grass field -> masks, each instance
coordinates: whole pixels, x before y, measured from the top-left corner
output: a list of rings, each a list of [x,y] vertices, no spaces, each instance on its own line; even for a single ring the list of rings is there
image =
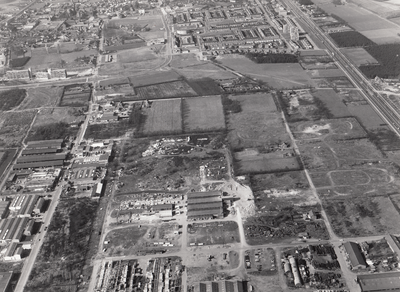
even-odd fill
[[[260,80],[267,83],[270,86],[275,89],[283,89],[313,86],[315,86],[314,82],[306,73],[300,65],[295,63],[285,64],[256,64],[244,56],[238,55],[226,55],[217,59],[224,65],[232,69],[248,76],[252,78]]]
[[[173,71],[169,71],[165,72],[154,72],[142,74],[139,76],[132,76],[128,77],[131,84],[135,87],[145,86],[155,84],[171,82],[176,81],[181,79],[181,76],[177,73]]]
[[[153,60],[158,58],[156,54],[148,47],[141,47],[143,48],[129,49],[117,52],[117,62],[119,62],[123,64],[128,63],[130,63],[142,61]]]
[[[35,110],[30,111],[18,112],[7,112],[2,114],[0,118],[0,147],[11,147],[20,146],[20,143],[27,133],[27,132],[32,121],[36,114]]]
[[[21,89],[15,88],[17,89],[13,89],[0,92],[0,111],[7,111],[14,108],[18,107],[21,103],[26,97],[26,91],[25,89]]]
[[[364,48],[344,48],[340,51],[344,54],[354,63],[358,66],[364,65],[377,64],[379,63],[376,59],[369,54]]]
[[[103,250],[106,249],[106,254],[111,255],[121,255],[132,254],[136,248],[136,244],[142,239],[149,229],[149,226],[143,226],[140,228],[137,226],[132,226],[130,227],[122,228],[111,231],[106,235],[105,240],[109,242],[107,245],[103,244]]]
[[[190,243],[194,243],[198,244],[201,243],[204,245],[223,245],[231,243],[240,242],[240,238],[237,223],[232,221],[222,221],[224,222],[200,223],[194,223],[189,226],[188,224],[188,246]]]
[[[203,63],[199,64],[196,64],[184,67],[174,68],[174,70],[180,74],[188,79],[208,78],[217,79],[227,79],[236,78],[237,76],[230,72],[221,68],[214,64],[210,63]],[[181,65],[182,61],[178,64]]]
[[[199,96],[212,95],[217,95],[223,93],[222,89],[212,78],[208,77],[202,77],[204,78],[196,79],[187,79],[187,82],[190,86]]]
[[[378,196],[376,197],[353,198],[345,200],[324,200],[323,204],[329,219],[335,232],[339,236],[346,237],[370,235],[375,235],[387,233],[399,233],[400,229],[397,223],[400,219],[400,215],[388,197],[382,196]]]
[[[220,96],[210,96],[208,97],[199,97],[187,98],[182,100],[182,111],[184,124],[183,129],[185,133],[199,132],[216,131],[225,130],[225,121],[222,104]]]
[[[210,64],[204,61],[200,61],[196,56],[196,55],[191,53],[187,54],[173,55],[172,60],[170,64],[171,67],[176,69],[178,68],[185,69],[186,67],[190,67],[198,65],[205,65]]]
[[[371,106],[367,104],[368,105],[349,106],[348,109],[351,114],[352,115],[359,119],[359,120],[366,129],[376,129],[380,128],[384,125],[386,125],[386,124],[382,119],[375,111]]]
[[[51,86],[53,87],[43,87],[29,88],[27,91],[27,96],[23,102],[20,105],[18,109],[21,110],[37,108],[44,107],[49,107],[56,106],[59,102],[63,91],[62,87]]]
[[[330,77],[314,78],[313,80],[315,83],[317,88],[354,88],[354,86],[350,80],[345,76],[340,76],[336,77]]]
[[[166,100],[154,101],[151,108],[144,110],[145,116],[145,122],[143,126],[143,135],[155,135],[178,134],[182,134],[182,122],[181,103],[181,99],[173,99],[171,100]]]
[[[281,116],[277,111],[273,98],[270,94],[252,94],[248,95],[238,95],[229,97],[232,99],[240,101],[242,111],[234,114],[230,114],[227,116],[228,122],[228,140],[231,147],[237,151],[247,148],[267,148],[271,145],[284,141],[289,141],[290,139],[287,133]]]
[[[184,81],[174,81],[172,82],[162,83],[158,84],[145,86],[141,87],[135,87],[137,94],[143,99],[158,99],[163,98],[184,97],[188,97],[197,95],[195,91]]]
[[[317,78],[334,77],[345,76],[345,74],[342,70],[333,68],[329,70],[321,69],[323,70],[319,70],[313,69],[314,70],[308,69],[307,73],[309,74],[311,78]]]
[[[41,109],[38,114],[33,125],[33,128],[40,126],[62,122],[69,123],[67,124],[83,122],[85,120],[85,116],[82,111],[76,108],[70,108],[64,107],[66,108],[51,108]]]
[[[331,114],[335,117],[347,117],[351,115],[348,109],[341,99],[335,91],[331,89],[319,89],[312,91],[312,95],[316,97],[323,102],[326,107],[330,110]]]

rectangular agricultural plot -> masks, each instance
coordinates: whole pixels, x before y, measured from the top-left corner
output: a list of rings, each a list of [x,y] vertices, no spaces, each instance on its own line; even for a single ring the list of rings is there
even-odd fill
[[[184,123],[184,129],[183,129],[185,133],[197,132],[220,131],[225,129],[225,119],[221,100],[220,96],[211,96],[207,97],[198,97],[182,99],[182,114]]]
[[[353,116],[357,117],[365,128],[374,130],[386,125],[386,124],[382,119],[369,104],[364,104],[366,105],[349,106],[348,109],[352,116]]]
[[[245,148],[259,148],[263,149],[273,147],[277,143],[290,142],[290,138],[283,123],[282,115],[278,112],[272,95],[263,93],[265,94],[256,94],[232,96],[228,98],[239,101],[241,105],[242,111],[238,113],[232,113],[227,116],[229,128],[228,137],[229,143],[234,150],[239,151]]]
[[[373,57],[363,48],[344,48],[340,51],[344,54],[352,61],[358,66],[364,65],[379,64],[379,62]]]
[[[62,97],[60,102],[60,106],[77,107],[87,107],[89,101],[91,97],[92,90],[90,85],[88,84],[72,84],[74,85],[69,85],[64,87],[64,89]]]
[[[145,122],[143,126],[143,135],[155,135],[178,134],[182,134],[182,122],[181,103],[181,99],[173,99],[171,100],[162,100],[153,102],[151,108],[144,110],[145,116]]]
[[[164,83],[152,85],[140,87],[136,87],[137,94],[143,99],[156,99],[165,98],[180,97],[184,97],[197,96],[196,92],[184,81],[176,81],[172,82]]]
[[[252,157],[245,157],[245,158],[235,162],[235,174],[240,175],[246,174],[267,173],[271,173],[279,171],[299,170],[303,168],[302,167],[297,157],[268,158],[263,156],[261,153],[257,155]]]
[[[313,80],[316,84],[317,89],[318,88],[354,88],[354,86],[350,80],[345,76],[340,76],[336,77],[331,77],[317,78],[313,78]]]
[[[400,219],[400,216],[396,209],[388,197],[379,196],[375,197],[352,198],[345,200],[324,200],[323,204],[334,231],[339,236],[346,237],[372,235],[376,235],[386,233],[399,233],[400,229],[398,223]]]
[[[27,89],[27,95],[19,107],[19,110],[29,109],[43,107],[52,107],[57,105],[60,101],[62,95],[63,89],[62,87],[55,87],[36,87]]]
[[[341,99],[335,91],[331,89],[322,89],[318,90],[312,91],[312,95],[322,101],[324,105],[328,108],[331,114],[335,117],[347,117],[351,115],[348,109]]]
[[[320,69],[336,69],[338,68],[331,57],[327,55],[326,55],[324,51],[321,51],[325,54],[319,55],[300,54],[300,63],[303,68],[307,70]]]
[[[237,223],[232,221],[225,221],[221,222],[201,223],[194,223],[188,225],[188,246],[195,245],[224,245],[226,244],[240,242],[239,232]]]

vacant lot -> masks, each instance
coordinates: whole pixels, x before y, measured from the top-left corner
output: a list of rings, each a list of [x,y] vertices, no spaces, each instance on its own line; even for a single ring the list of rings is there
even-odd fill
[[[354,88],[354,86],[349,79],[345,76],[340,76],[336,77],[332,77],[316,78],[312,79],[315,83],[317,88]]]
[[[133,134],[135,126],[130,125],[127,121],[122,121],[113,123],[105,124],[89,124],[85,133],[85,138],[102,139],[119,138],[123,137],[127,134]]]
[[[357,117],[365,128],[369,130],[376,130],[376,129],[384,127],[386,124],[382,119],[369,104],[365,104],[367,105],[349,106],[348,109],[352,116],[353,116]]]
[[[363,48],[345,48],[340,50],[354,63],[358,66],[365,65],[374,64],[378,64],[378,61],[373,57]]]
[[[335,232],[338,236],[348,237],[370,235],[376,235],[386,233],[398,233],[400,230],[397,223],[400,218],[399,214],[388,197],[381,196],[375,197],[354,198],[343,200],[324,200],[323,204],[333,228]]]
[[[184,132],[187,133],[196,132],[219,131],[225,129],[225,121],[222,104],[220,96],[211,96],[207,97],[201,97],[187,98],[182,100],[182,110],[184,125]]]
[[[276,89],[285,89],[296,87],[315,86],[314,82],[310,78],[299,64],[294,63],[284,64],[256,64],[244,56],[238,55],[227,55],[217,59],[224,65],[232,69],[248,76],[265,82],[270,86]]]
[[[145,118],[145,122],[143,128],[143,135],[159,135],[178,134],[182,134],[182,122],[181,103],[181,99],[173,99],[171,100],[154,101],[150,109],[144,109]]]
[[[266,94],[255,94],[230,96],[231,99],[239,101],[241,105],[242,111],[238,113],[230,114],[227,116],[228,122],[228,139],[229,143],[234,150],[241,150],[247,148],[269,148],[270,145],[281,142],[289,141],[290,139],[287,133],[281,116],[277,111],[273,98],[270,94]]]
[[[123,50],[118,52],[117,55],[117,62],[119,62],[123,64],[126,63],[130,63],[142,61],[153,60],[158,58],[156,54],[148,47],[146,47],[148,46],[140,48]]]
[[[312,91],[312,95],[320,100],[329,110],[332,115],[339,118],[342,117],[346,117],[351,116],[350,112],[346,106],[342,101],[342,100],[334,90],[330,89],[318,89],[320,90],[316,90]]]
[[[25,98],[26,96],[26,90],[24,89],[10,89],[12,90],[1,91],[0,94],[0,111],[7,111],[16,107],[18,107]]]
[[[140,97],[144,99],[158,99],[162,98],[183,97],[188,97],[197,95],[195,91],[184,81],[176,81],[172,82],[164,83],[152,85],[140,87],[136,87],[135,89]]]
[[[0,147],[11,147],[20,146],[20,143],[27,133],[27,132],[32,121],[36,114],[35,110],[30,111],[18,112],[7,112],[2,114],[0,118]]]
[[[69,85],[64,87],[64,89],[62,97],[59,105],[61,106],[72,107],[87,107],[89,101],[91,97],[92,91],[91,87],[89,85],[85,84],[75,84],[73,85]]]
[[[300,57],[300,63],[303,68],[307,70],[320,69],[336,69],[338,68],[331,57],[327,55],[324,51],[321,51],[325,54],[317,54],[313,55],[305,54],[302,51]]]
[[[114,19],[109,21],[109,27],[118,27],[122,26],[133,27],[139,27],[149,29],[148,31],[145,30],[143,31],[140,30],[136,33],[147,40],[148,39],[160,38],[164,37],[165,31],[161,29],[164,28],[163,22],[161,16],[162,15],[146,15],[140,17],[140,20],[136,17],[132,18]]]
[[[194,223],[188,225],[188,246],[192,243],[205,245],[223,245],[231,243],[240,242],[238,227],[237,223],[232,221],[222,221],[224,222],[200,223]]]
[[[143,225],[139,229],[139,225],[129,227],[121,228],[111,231],[106,235],[105,240],[109,244],[103,244],[103,249],[107,255],[111,256],[114,255],[123,255],[132,254],[137,248],[136,246],[139,242],[151,227]]]
[[[140,76],[132,76],[128,77],[130,82],[133,86],[134,87],[138,87],[156,84],[166,83],[176,81],[183,78],[179,75],[179,74],[173,71],[169,71],[165,72],[153,72],[145,74],[141,74]]]
[[[27,91],[27,95],[26,97],[19,107],[20,110],[26,109],[30,109],[44,107],[49,107],[56,106],[60,101],[61,96],[63,91],[63,87],[50,86],[52,87],[43,87],[29,88]]]
[[[234,78],[238,77],[229,71],[223,69],[212,63],[204,63],[202,64],[195,64],[190,66],[184,67],[174,68],[178,73],[185,77],[189,79],[206,78],[206,77],[214,79],[227,79]],[[187,56],[186,54],[181,56]]]
[[[217,95],[223,93],[223,91],[221,87],[211,78],[207,77],[202,77],[204,78],[196,79],[188,79],[186,80],[187,82],[199,96],[212,95]]]
[[[337,140],[358,139],[367,137],[365,131],[355,118],[343,118],[341,119],[333,119],[320,121],[295,123],[291,124],[291,128],[296,139],[318,138],[322,138],[330,135],[332,139]]]

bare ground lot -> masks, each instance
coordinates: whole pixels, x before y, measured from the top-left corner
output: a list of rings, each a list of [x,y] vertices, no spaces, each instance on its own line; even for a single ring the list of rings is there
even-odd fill
[[[162,72],[154,72],[141,74],[140,76],[132,76],[128,77],[131,84],[135,87],[145,86],[154,84],[165,83],[179,80],[181,77],[179,74],[171,70],[172,71]]]
[[[255,148],[259,147],[264,148],[279,142],[289,141],[290,139],[286,131],[281,115],[277,111],[273,98],[270,94],[261,93],[263,94],[238,95],[229,97],[232,99],[240,101],[242,111],[238,113],[228,115],[228,141],[232,148],[237,151],[247,148]]]
[[[358,66],[364,65],[379,64],[379,62],[373,57],[363,48],[344,48],[340,50],[343,53],[354,63]]]
[[[224,117],[222,104],[220,96],[210,96],[208,97],[194,97],[190,98],[182,99],[182,110],[184,125],[184,132],[187,133],[196,132],[219,131],[225,129],[225,117]]]
[[[225,79],[236,78],[237,76],[230,72],[222,69],[219,67],[211,63],[203,63],[201,64],[197,64],[189,66],[176,68],[174,70],[176,71],[183,76],[184,76],[189,79],[194,79],[208,77],[214,79]]]
[[[345,76],[345,73],[340,69],[333,69],[335,68],[328,70],[322,69],[318,70],[314,70],[308,69],[307,73],[309,74],[311,78],[319,78],[332,77]]]
[[[56,106],[59,102],[63,91],[63,87],[50,86],[52,87],[41,87],[31,88],[27,89],[27,96],[23,102],[20,105],[18,109],[21,110],[37,108],[44,107],[51,107]]]
[[[388,197],[380,196],[374,197],[354,198],[343,200],[324,200],[323,204],[335,233],[339,236],[348,237],[356,236],[373,235],[388,233],[400,233],[399,225],[396,223],[400,219],[400,215]]]
[[[144,109],[145,118],[145,122],[143,128],[143,135],[159,135],[178,134],[182,134],[182,120],[181,103],[181,99],[172,99],[170,100],[166,100],[154,101],[150,109]]]
[[[222,222],[200,223],[194,223],[188,225],[188,245],[190,246],[191,243],[195,243],[195,245],[199,245],[199,243],[203,245],[224,245],[232,243],[240,242],[240,238],[237,223],[232,221],[220,221]]]
[[[69,124],[82,122],[85,120],[85,116],[82,111],[76,108],[63,107],[61,108],[52,108],[40,109],[33,125],[33,128],[45,125],[58,123],[59,122],[64,122]]]
[[[244,74],[252,78],[266,82],[270,86],[276,89],[302,88],[316,85],[299,64],[256,64],[244,56],[238,55],[227,55],[216,59],[224,65],[234,70]]]
[[[294,156],[292,157],[287,157],[271,158],[266,155],[258,154],[259,155],[243,157],[242,159],[235,161],[234,166],[236,176],[237,175],[253,174],[262,173],[270,173],[282,171],[298,170],[302,169],[301,163],[300,163],[298,158]]]

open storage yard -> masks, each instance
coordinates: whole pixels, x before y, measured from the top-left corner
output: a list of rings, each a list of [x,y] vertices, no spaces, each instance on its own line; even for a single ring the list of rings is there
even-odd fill
[[[145,117],[145,121],[143,127],[143,134],[147,136],[148,135],[159,135],[182,134],[182,124],[181,99],[171,99],[169,100],[165,100],[153,101],[151,107],[144,110]]]
[[[169,250],[175,250],[180,247],[181,238],[181,234],[174,234],[174,230],[178,230],[178,223],[161,223],[163,224],[151,225],[138,225],[126,227],[118,226],[107,234],[105,238],[105,243],[103,243],[103,253],[109,256],[114,256],[131,255],[146,251],[153,252],[160,251],[158,252]]]
[[[347,237],[372,235],[388,233],[392,233],[396,234],[400,232],[400,229],[397,223],[400,219],[400,215],[389,198],[385,196],[367,197],[366,196],[357,198],[353,197],[342,199],[324,199],[323,204],[334,231],[338,236]]]
[[[237,223],[232,221],[219,221],[221,222],[201,223],[193,223],[188,225],[188,246],[209,245],[220,245],[224,246],[233,243],[240,242],[238,227]]]
[[[184,124],[184,133],[205,132],[220,131],[225,129],[225,121],[222,104],[220,96],[210,96],[206,97],[197,97],[182,99],[182,112]]]
[[[313,205],[315,206],[295,207],[290,207],[280,208],[273,212],[269,212],[266,214],[257,215],[249,218],[244,222],[244,230],[247,242],[251,245],[257,245],[271,243],[289,243],[297,240],[301,240],[309,238],[316,239],[328,239],[329,235],[325,225],[324,221],[320,219],[320,205]]]

